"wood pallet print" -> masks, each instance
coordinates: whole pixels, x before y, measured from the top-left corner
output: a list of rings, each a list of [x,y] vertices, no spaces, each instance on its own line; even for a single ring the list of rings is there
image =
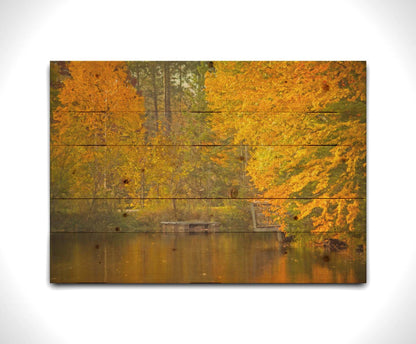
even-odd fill
[[[244,61],[59,62],[50,63],[50,282],[55,283],[364,283],[366,279],[366,63],[355,61],[290,62]]]

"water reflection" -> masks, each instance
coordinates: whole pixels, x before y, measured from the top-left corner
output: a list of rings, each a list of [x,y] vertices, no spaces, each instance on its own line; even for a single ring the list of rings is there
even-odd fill
[[[275,233],[234,233],[196,234],[174,233],[170,234],[156,233],[51,233],[51,282],[62,283],[93,282],[116,283],[358,283],[365,282],[366,273],[365,254],[357,251],[352,247],[339,252],[330,252],[320,247],[315,247],[305,244],[286,247],[278,243]]]

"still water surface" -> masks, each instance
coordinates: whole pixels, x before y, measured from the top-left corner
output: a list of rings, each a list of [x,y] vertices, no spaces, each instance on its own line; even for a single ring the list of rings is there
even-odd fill
[[[51,233],[51,282],[60,283],[96,282],[101,283],[360,283],[365,282],[366,275],[365,254],[357,252],[353,247],[337,252],[329,252],[320,247],[308,245],[291,245],[287,247],[277,242],[276,233],[201,233],[195,234],[179,233]]]

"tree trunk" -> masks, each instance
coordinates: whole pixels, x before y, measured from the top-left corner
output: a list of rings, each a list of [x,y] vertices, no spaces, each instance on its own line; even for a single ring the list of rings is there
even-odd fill
[[[168,135],[171,131],[172,121],[172,115],[170,105],[171,107],[170,100],[170,67],[169,62],[165,62],[163,63],[164,71],[164,84],[165,98],[164,96],[165,104],[165,109],[166,127]]]
[[[152,77],[153,97],[154,110],[155,126],[155,132],[157,133],[159,129],[159,124],[158,105],[157,93],[156,73],[156,64],[154,63],[152,63],[151,73]]]
[[[145,189],[145,170],[146,169],[142,168],[141,173],[141,197],[142,209],[144,206]]]

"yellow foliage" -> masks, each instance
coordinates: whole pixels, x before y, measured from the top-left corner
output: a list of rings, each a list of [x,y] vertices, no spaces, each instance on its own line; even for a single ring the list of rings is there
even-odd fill
[[[126,64],[122,62],[70,62],[68,66],[70,77],[64,80],[58,97],[60,104],[52,114],[51,137],[51,157],[52,185],[58,190],[50,190],[59,196],[66,195],[77,197],[85,194],[85,190],[93,190],[95,197],[111,195],[118,188],[130,192],[138,192],[131,186],[122,185],[122,175],[129,175],[132,180],[140,180],[141,176],[140,171],[137,166],[142,159],[140,151],[132,151],[131,154],[119,155],[113,158],[105,145],[112,144],[120,144],[126,142],[142,144],[144,140],[144,106],[143,97],[139,96],[134,88],[127,80],[127,73]]]
[[[247,171],[260,197],[270,198],[275,221],[285,228],[285,219],[293,202],[274,198],[310,198],[310,201],[296,204],[300,219],[312,215],[315,231],[330,231],[337,227],[354,230],[354,222],[360,211],[359,203],[356,199],[365,197],[365,140],[366,127],[359,113],[356,117],[342,118],[340,113],[325,112],[326,107],[341,101],[347,104],[365,100],[366,67],[364,62],[215,62],[215,73],[207,72],[206,77],[206,92],[208,102],[213,113],[210,118],[210,123],[219,143],[230,142],[237,145],[255,145],[247,165]],[[319,216],[314,213],[314,209],[321,209]]]

